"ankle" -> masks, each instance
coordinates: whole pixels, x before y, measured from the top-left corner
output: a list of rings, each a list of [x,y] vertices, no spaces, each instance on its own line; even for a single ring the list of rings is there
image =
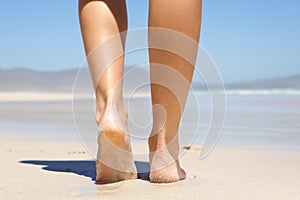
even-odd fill
[[[179,146],[177,134],[171,134],[175,132],[169,132],[165,129],[163,129],[154,135],[152,131],[152,133],[148,140],[149,150],[150,154],[153,154],[157,152],[162,152],[166,151],[172,156],[174,160],[177,160],[178,159],[179,151]]]
[[[163,149],[167,146],[166,136],[167,134],[165,129],[160,130],[159,132],[155,133],[152,131],[148,140],[148,143],[150,152],[152,152]]]
[[[99,100],[97,98],[96,117],[96,121],[97,125],[103,129],[117,128],[122,130],[127,133],[127,112],[124,105],[123,100],[112,100],[112,98],[106,98],[105,101]]]

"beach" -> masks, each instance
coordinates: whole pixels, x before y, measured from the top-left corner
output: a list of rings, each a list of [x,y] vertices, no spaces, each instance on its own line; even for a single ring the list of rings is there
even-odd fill
[[[180,139],[182,153],[180,158],[183,168],[187,171],[188,179],[179,182],[168,184],[152,184],[147,179],[147,171],[149,164],[145,156],[137,156],[135,160],[139,172],[142,172],[141,179],[102,185],[94,184],[95,172],[93,148],[87,145],[93,138],[83,136],[82,132],[78,134],[86,126],[88,131],[90,127],[84,123],[76,130],[74,126],[71,97],[67,95],[61,95],[59,99],[51,99],[48,93],[47,97],[35,100],[27,96],[25,100],[21,98],[0,102],[1,115],[0,128],[0,155],[2,159],[0,174],[0,193],[1,199],[300,199],[300,193],[300,144],[300,127],[299,123],[300,115],[300,95],[244,95],[232,95],[227,97],[226,119],[221,137],[212,152],[204,158],[200,158],[202,136],[208,125],[206,115],[210,110],[200,110],[202,115],[199,132],[196,137],[188,134],[194,130],[188,123],[189,119],[183,122],[184,129],[181,134],[189,139]],[[133,137],[132,143],[134,153],[148,152],[144,136],[139,138]],[[190,109],[187,104],[186,111],[188,117]],[[142,105],[136,107],[137,111],[143,109]],[[91,119],[83,117],[85,122]],[[86,133],[92,135],[95,133]]]
[[[0,48],[0,200],[183,200],[300,200],[300,25],[300,1],[212,1],[98,0],[71,1],[2,1]]]

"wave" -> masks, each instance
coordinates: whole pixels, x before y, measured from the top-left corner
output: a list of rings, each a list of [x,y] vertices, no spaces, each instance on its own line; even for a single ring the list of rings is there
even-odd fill
[[[235,89],[231,90],[227,90],[223,91],[219,90],[214,90],[210,92],[213,94],[217,94],[234,95],[240,96],[257,95],[300,95],[300,90],[298,89],[279,89],[261,90],[256,90],[238,89]],[[209,95],[209,94],[208,90],[202,91],[194,91],[195,94],[200,95]]]
[[[73,98],[73,93],[57,93],[51,92],[47,93],[39,92],[0,92],[0,102],[7,102],[30,101],[71,101]],[[252,96],[256,95],[261,96],[266,95],[264,96],[271,95],[300,95],[300,89],[272,89],[270,90],[227,90],[223,91],[217,90],[211,91],[211,93],[219,95],[224,94],[227,96]],[[141,93],[128,94],[124,93],[124,98],[148,98],[151,96],[149,92],[139,92]],[[91,93],[76,93],[74,95],[74,99],[93,99],[94,95]],[[209,96],[208,90],[191,90],[190,95],[193,94],[203,96]]]

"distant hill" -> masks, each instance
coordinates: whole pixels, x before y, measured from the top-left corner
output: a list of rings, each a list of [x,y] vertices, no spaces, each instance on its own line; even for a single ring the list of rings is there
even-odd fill
[[[0,91],[21,91],[44,92],[73,92],[73,86],[78,70],[79,69],[73,69],[53,72],[37,71],[25,68],[17,68],[13,69],[0,69]],[[126,86],[133,87],[144,81],[149,78],[149,73],[143,69],[139,68],[132,73],[128,73],[124,82],[126,82]],[[85,68],[80,70],[78,81],[79,79],[80,83],[76,85],[76,91],[85,92],[89,89],[93,88],[92,85],[89,72],[87,68]],[[125,68],[125,73],[137,68],[130,66]]]
[[[15,68],[17,69],[0,70],[0,91],[26,91],[53,92],[58,91],[63,92],[67,92],[72,91],[73,84],[76,74],[76,69],[53,72],[34,71],[29,69],[21,68]]]
[[[252,90],[263,89],[300,89],[300,75],[295,75],[291,76],[285,77],[271,79],[252,81],[242,82],[238,83],[228,84],[226,85],[226,89],[248,89]]]
[[[73,88],[73,84],[77,73],[77,69],[66,70],[53,72],[36,71],[24,68],[16,68],[14,69],[0,70],[0,91],[25,91],[48,92],[72,92]],[[252,90],[263,89],[282,89],[289,88],[300,89],[300,75],[295,75],[293,76],[264,80],[260,80],[254,81],[244,82],[229,84],[225,85],[226,89],[248,89]],[[127,73],[129,74],[126,78],[124,82],[126,84],[126,88],[132,88],[141,85],[141,83],[149,82],[149,72],[143,68],[140,68],[132,73]],[[80,84],[77,85],[77,91],[86,91],[86,88],[91,88],[91,84],[90,77],[89,73],[87,69],[83,69],[80,73]],[[193,83],[194,89],[201,89],[205,88],[205,85],[195,82]],[[137,69],[133,66],[125,67],[125,73]]]

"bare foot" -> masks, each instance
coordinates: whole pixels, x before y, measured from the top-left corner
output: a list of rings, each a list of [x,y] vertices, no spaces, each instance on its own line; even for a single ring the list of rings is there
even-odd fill
[[[130,139],[129,135],[125,133],[117,126],[113,117],[113,113],[112,109],[107,109],[100,123],[101,129],[98,136],[98,151],[96,165],[96,183],[101,183],[99,184],[116,182],[124,180],[133,179],[137,179],[137,172],[135,164],[133,159],[132,152],[130,144]]]
[[[176,182],[180,180],[182,180],[186,178],[186,173],[180,166],[179,159],[178,161],[178,154],[177,152],[173,152],[173,157],[170,153],[170,148],[167,148],[166,142],[161,140],[165,140],[165,137],[155,137],[155,140],[159,140],[154,142],[153,143],[153,138],[149,138],[149,143],[150,155],[149,153],[150,161],[150,177],[149,175],[150,182],[157,183],[167,183]],[[178,143],[174,144],[177,145],[173,150],[173,151],[177,151],[178,147]],[[174,157],[174,153],[177,156]]]

